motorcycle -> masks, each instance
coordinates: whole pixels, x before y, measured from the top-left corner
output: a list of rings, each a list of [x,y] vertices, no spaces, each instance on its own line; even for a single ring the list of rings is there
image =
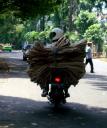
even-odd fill
[[[51,104],[55,104],[54,105],[56,108],[59,104],[63,103],[64,105],[66,103],[66,99],[64,89],[65,87],[63,81],[64,80],[63,73],[61,69],[53,68],[52,70],[52,74],[53,74],[50,80],[49,87],[49,89],[47,97]]]

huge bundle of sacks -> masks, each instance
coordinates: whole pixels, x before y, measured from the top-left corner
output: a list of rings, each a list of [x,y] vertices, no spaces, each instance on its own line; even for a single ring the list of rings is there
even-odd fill
[[[80,78],[82,78],[85,73],[85,67],[84,60],[85,54],[86,40],[81,40],[80,42],[69,45],[67,45],[68,43],[66,38],[61,38],[61,39],[57,41],[55,45],[51,47],[46,47],[41,43],[40,42],[36,43],[34,47],[30,50],[28,58],[29,67],[28,72],[29,75],[31,80],[32,81],[36,83],[42,87],[40,88],[44,88],[47,84],[50,77],[51,78],[52,77],[52,73],[50,69],[53,68],[59,68],[63,70],[64,74],[64,84],[67,85],[72,85],[76,86],[77,85]]]

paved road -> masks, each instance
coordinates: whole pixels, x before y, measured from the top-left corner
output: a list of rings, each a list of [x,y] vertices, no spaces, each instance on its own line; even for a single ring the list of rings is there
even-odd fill
[[[22,62],[23,56],[23,54],[21,50],[14,50],[11,52],[0,52],[0,58],[7,62],[8,62],[9,66],[11,69],[15,69],[18,70],[19,68],[19,70],[27,66],[27,62],[26,64],[23,60]]]
[[[40,96],[41,95],[41,91],[39,87],[34,83],[31,82],[26,72],[26,69],[19,70],[12,70],[11,69],[9,73],[4,73],[0,74],[0,124],[0,128],[37,128],[35,127],[42,128],[95,128],[107,128],[107,63],[102,61],[96,60],[94,60],[95,72],[94,74],[89,73],[89,65],[87,65],[86,70],[86,75],[80,80],[79,84],[75,87],[71,87],[69,91],[71,96],[71,97],[67,99],[67,104],[61,106],[58,110],[54,110],[52,106],[48,103],[47,99]],[[27,67],[26,63],[22,61],[22,54],[18,52],[15,52],[14,55],[18,57],[9,60],[16,62],[17,66],[23,66]],[[22,65],[18,65],[19,62]]]

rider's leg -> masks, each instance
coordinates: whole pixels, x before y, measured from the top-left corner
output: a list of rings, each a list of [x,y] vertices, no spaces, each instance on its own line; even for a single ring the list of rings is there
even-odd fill
[[[43,91],[41,95],[42,97],[46,97],[48,94],[49,89],[49,85],[45,85],[47,86],[43,88]]]
[[[64,89],[65,95],[65,97],[70,97],[70,94],[68,92],[68,88],[70,87],[66,86]]]

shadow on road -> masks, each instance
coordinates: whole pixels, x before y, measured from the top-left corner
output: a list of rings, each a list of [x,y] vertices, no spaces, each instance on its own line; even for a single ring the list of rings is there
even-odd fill
[[[91,84],[93,86],[99,87],[97,88],[105,91],[107,91],[107,75],[101,75],[93,74],[89,74],[87,73],[84,77],[83,79],[87,79],[87,83]]]
[[[54,109],[53,106],[52,106],[46,102],[34,101],[29,99],[25,99],[21,98],[4,96],[0,96],[0,128],[7,128],[5,127],[12,128],[37,128],[35,127],[42,128],[106,128],[107,126],[107,109],[94,107],[88,106],[82,104],[74,103],[67,103],[66,105],[62,106],[61,105],[58,109]]]

